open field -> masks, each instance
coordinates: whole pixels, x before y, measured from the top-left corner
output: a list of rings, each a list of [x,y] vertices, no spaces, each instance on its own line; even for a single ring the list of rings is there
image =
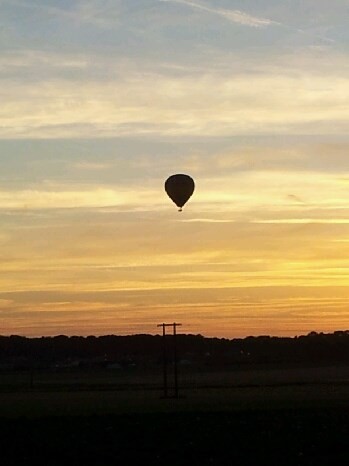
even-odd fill
[[[349,385],[301,385],[299,386],[260,387],[244,387],[208,389],[187,389],[180,392],[182,397],[178,400],[172,399],[162,399],[162,392],[158,390],[134,390],[54,391],[42,391],[8,392],[0,394],[0,417],[7,417],[16,418],[24,416],[31,418],[49,416],[105,415],[112,414],[119,415],[133,413],[137,414],[148,413],[188,412],[197,411],[207,412],[218,411],[231,411],[247,409],[273,409],[345,407],[349,407]]]
[[[254,366],[234,367],[224,370],[196,370],[189,367],[179,368],[179,383],[184,388],[215,388],[241,386],[269,386],[304,384],[344,384],[349,383],[349,366],[345,365],[333,366],[322,366],[272,365],[259,365]],[[162,387],[162,368],[147,370],[128,370],[83,370],[75,369],[63,371],[35,371],[31,374],[27,371],[3,371],[0,375],[0,392],[32,389],[49,391],[68,390],[117,390],[156,389]],[[173,370],[170,366],[168,373],[169,381],[171,383]]]
[[[308,369],[244,371],[229,374],[198,374],[194,377],[196,385],[189,383],[189,374],[182,374],[181,399],[162,399],[161,378],[146,377],[139,374],[117,375],[119,385],[110,382],[108,374],[102,373],[91,379],[91,374],[64,374],[60,384],[47,379],[43,373],[41,381],[37,380],[32,389],[20,384],[12,391],[7,389],[10,379],[3,385],[0,395],[0,441],[3,464],[10,465],[99,465],[119,464],[180,465],[244,465],[253,466],[258,464],[279,465],[341,465],[349,462],[349,387],[345,368],[308,368]],[[216,387],[209,387],[215,381]]]
[[[271,409],[228,411],[204,411],[107,415],[53,416],[30,419],[0,419],[0,439],[2,464],[19,466],[36,465],[124,465],[140,464],[159,465],[229,465],[250,466],[264,464],[279,466],[296,465],[348,465],[349,409],[321,408],[297,409]]]

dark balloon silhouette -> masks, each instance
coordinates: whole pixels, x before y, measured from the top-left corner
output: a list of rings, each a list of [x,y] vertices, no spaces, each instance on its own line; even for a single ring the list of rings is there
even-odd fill
[[[179,207],[179,211],[182,211],[182,208],[192,195],[194,191],[195,187],[194,180],[190,176],[183,174],[176,174],[171,176],[166,180],[165,185],[165,190],[168,195],[175,204]]]

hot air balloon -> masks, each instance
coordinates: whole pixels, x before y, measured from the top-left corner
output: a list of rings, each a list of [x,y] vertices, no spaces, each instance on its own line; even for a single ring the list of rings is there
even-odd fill
[[[179,207],[179,211],[182,211],[182,208],[189,199],[193,193],[195,188],[195,184],[193,179],[189,176],[184,174],[176,174],[171,176],[166,180],[165,185],[165,190],[168,195],[175,204]]]

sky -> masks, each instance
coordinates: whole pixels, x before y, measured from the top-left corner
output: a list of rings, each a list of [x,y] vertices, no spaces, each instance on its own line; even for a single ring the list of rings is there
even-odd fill
[[[349,329],[349,4],[347,0],[68,0],[0,0],[0,334],[35,336],[64,334],[68,335],[158,333],[157,323],[181,322],[181,332],[230,338],[257,335],[289,336]],[[195,179],[196,191],[180,214],[163,189],[165,179],[175,173],[187,173]]]

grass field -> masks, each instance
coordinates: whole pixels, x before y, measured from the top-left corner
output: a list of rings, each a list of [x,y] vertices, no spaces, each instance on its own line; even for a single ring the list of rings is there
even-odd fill
[[[40,418],[0,419],[1,456],[3,464],[21,466],[32,464],[39,465],[130,465],[135,464],[164,465],[230,465],[249,466],[265,464],[272,465],[348,465],[349,409],[322,408],[294,409],[269,409],[228,411],[204,411],[107,415],[89,416],[49,416]]]
[[[343,465],[349,463],[349,385],[346,380],[346,370],[323,368],[312,372],[292,371],[288,373],[264,371],[245,373],[244,385],[235,373],[234,384],[229,378],[234,374],[215,376],[216,388],[208,388],[214,379],[212,374],[203,374],[195,378],[196,386],[182,381],[181,399],[162,399],[161,384],[154,388],[154,377],[145,378],[139,374],[134,380],[139,384],[130,385],[109,383],[100,372],[98,380],[85,377],[84,384],[77,374],[69,374],[61,384],[48,383],[44,376],[31,390],[25,385],[17,384],[15,390],[8,390],[10,379],[2,385],[0,396],[0,440],[2,464],[19,466],[31,464],[40,465],[125,465],[138,464],[161,465],[267,465]],[[128,376],[127,383],[132,383],[132,377]]]
[[[0,394],[0,417],[18,418],[23,416],[31,418],[47,416],[65,416],[122,414],[133,413],[156,413],[201,411],[205,412],[220,411],[231,411],[247,409],[277,409],[325,407],[349,407],[349,385],[301,385],[299,386],[262,387],[245,387],[212,389],[189,389],[180,391],[180,400],[171,399],[163,400],[161,390],[98,390],[90,391],[86,390],[62,391],[44,391],[8,392]]]
[[[233,367],[226,370],[197,370],[190,368],[179,368],[179,375],[180,385],[185,388],[249,386],[304,384],[342,384],[349,383],[349,366],[325,366],[315,367],[311,366],[275,365],[257,366]],[[119,370],[115,371],[107,370],[80,370],[76,369],[64,371],[35,371],[32,375],[33,388],[50,391],[82,389],[130,389],[159,388],[162,384],[162,367],[150,370]],[[17,372],[0,372],[0,391],[12,391],[29,389],[31,382],[31,374],[27,371]],[[171,382],[173,368],[169,368],[169,381]]]

